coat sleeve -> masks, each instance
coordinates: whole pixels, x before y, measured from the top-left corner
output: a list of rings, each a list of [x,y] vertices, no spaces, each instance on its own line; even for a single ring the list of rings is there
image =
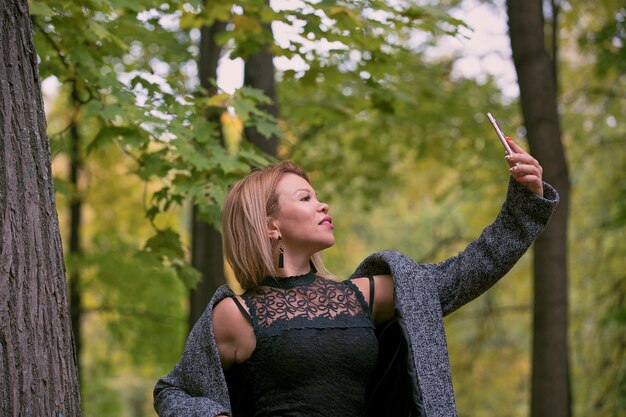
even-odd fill
[[[479,238],[473,242],[461,253],[440,263],[422,265],[426,270],[427,275],[433,279],[436,286],[443,314],[448,314],[480,295],[493,285],[512,268],[546,226],[559,200],[558,194],[554,188],[544,182],[544,196],[540,197],[530,192],[511,178],[506,199],[498,215],[493,223],[483,230]]]
[[[172,371],[158,381],[154,389],[154,407],[159,417],[203,417],[216,416],[222,414],[230,415],[230,404],[227,386],[217,349],[212,329],[212,307],[230,292],[226,286],[222,286],[217,291],[203,314],[194,326],[187,339],[181,360],[177,363]]]

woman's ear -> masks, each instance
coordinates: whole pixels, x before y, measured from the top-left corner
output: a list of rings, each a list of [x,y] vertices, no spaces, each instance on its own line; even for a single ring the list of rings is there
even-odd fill
[[[278,229],[278,224],[277,220],[269,217],[267,219],[268,237],[273,240],[277,240],[281,237],[279,227]]]

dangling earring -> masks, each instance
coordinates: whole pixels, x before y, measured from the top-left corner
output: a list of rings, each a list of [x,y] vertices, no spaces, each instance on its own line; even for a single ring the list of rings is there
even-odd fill
[[[279,251],[278,266],[280,269],[284,268],[284,249],[281,243],[279,243]],[[279,242],[283,239],[282,238],[280,235],[278,239],[279,241]]]

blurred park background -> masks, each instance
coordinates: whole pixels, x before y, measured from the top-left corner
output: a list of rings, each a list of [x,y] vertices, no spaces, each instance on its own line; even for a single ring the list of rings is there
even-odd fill
[[[338,277],[347,277],[369,252],[395,248],[422,262],[437,262],[462,250],[494,218],[505,195],[508,178],[502,150],[484,113],[492,111],[505,131],[528,149],[508,34],[506,4],[502,0],[386,1],[346,1],[102,0],[29,1],[44,96],[78,358],[83,416],[154,416],[150,394],[157,379],[169,371],[179,358],[187,332],[214,287],[228,279],[229,271],[222,265],[216,223],[227,186],[254,167],[279,159],[293,159],[310,173],[321,200],[330,203],[338,243],[324,255],[328,266]],[[552,59],[561,136],[571,184],[567,245],[569,311],[567,327],[572,415],[626,416],[626,98],[626,7],[618,0],[579,1],[555,0],[543,2],[545,48]],[[526,416],[530,415],[533,324],[533,254],[529,252],[497,287],[446,319],[457,405],[461,416]]]

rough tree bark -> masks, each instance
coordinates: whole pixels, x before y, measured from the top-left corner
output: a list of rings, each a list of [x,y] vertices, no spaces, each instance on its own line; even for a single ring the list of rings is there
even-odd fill
[[[3,0],[0,4],[0,228],[1,238],[0,261],[0,416],[80,416],[80,404],[77,373],[67,296],[66,280],[50,164],[50,152],[37,66],[37,57],[34,49],[27,0]]]
[[[567,228],[570,193],[570,188],[567,165],[562,144],[557,105],[554,69],[545,48],[542,0],[507,0],[509,30],[514,62],[518,77],[521,103],[531,153],[541,162],[544,169],[544,178],[560,192],[560,203],[549,225],[534,245],[534,301],[531,416],[536,417],[566,417],[571,415],[568,350],[567,343],[568,314],[567,291]]]
[[[69,204],[70,220],[69,253],[76,259],[82,255],[81,235],[82,199],[79,187],[79,177],[82,170],[82,159],[80,153],[81,142],[78,128],[77,121],[73,120],[69,130],[71,142],[70,155],[70,182],[72,186],[72,193]],[[81,339],[82,302],[81,277],[80,269],[75,268],[69,275],[70,313],[73,332],[79,377],[81,377],[81,371],[80,362],[82,346]]]

